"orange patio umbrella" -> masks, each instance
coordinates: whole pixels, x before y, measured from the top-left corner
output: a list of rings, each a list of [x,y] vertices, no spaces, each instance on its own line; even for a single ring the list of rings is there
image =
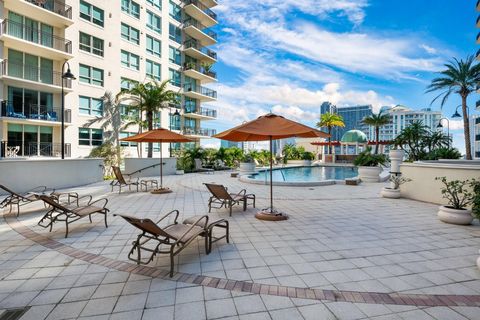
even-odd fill
[[[275,114],[270,113],[253,120],[245,123],[215,135],[213,137],[225,140],[241,142],[242,141],[262,141],[269,140],[270,144],[270,152],[272,155],[272,140],[282,139],[292,137],[314,138],[315,137],[330,137],[327,133],[318,130]],[[257,218],[263,217],[269,220],[283,220],[287,217],[274,210],[273,205],[273,193],[272,170],[272,157],[270,157],[270,207],[261,211],[257,214]],[[270,216],[265,217],[266,214]]]
[[[121,141],[138,142],[166,143],[177,142],[189,142],[193,141],[193,140],[185,136],[171,131],[163,128],[159,128],[132,136],[125,138],[121,139]],[[167,193],[172,191],[168,188],[163,188],[163,164],[162,149],[160,144],[160,189],[154,191],[154,193]]]

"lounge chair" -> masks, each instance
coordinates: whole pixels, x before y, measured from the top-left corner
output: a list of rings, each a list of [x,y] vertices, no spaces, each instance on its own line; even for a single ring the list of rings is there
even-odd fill
[[[126,215],[114,214],[121,217],[134,226],[142,231],[137,237],[128,255],[128,259],[137,262],[135,263],[145,265],[151,262],[157,254],[169,254],[170,258],[170,277],[173,277],[174,265],[174,257],[184,249],[199,236],[208,234],[207,226],[208,224],[208,215],[201,216],[190,224],[179,224],[177,221],[179,214],[179,210],[173,210],[162,217],[156,223],[149,219],[138,218]],[[163,227],[157,225],[162,221],[170,217],[174,213],[174,218],[173,223]],[[208,255],[209,252],[208,237],[205,237],[205,250]],[[146,258],[142,258],[142,251],[146,251],[152,253]],[[146,246],[152,239],[155,243],[149,247]],[[168,248],[161,249],[163,244]]]
[[[201,159],[194,159],[195,169],[196,173],[197,172],[214,173],[214,169],[205,167],[203,165]]]
[[[220,219],[215,221],[210,222],[203,220],[198,221],[198,225],[206,229],[206,233],[200,235],[208,238],[208,248],[207,253],[210,253],[212,248],[212,244],[220,240],[225,238],[227,243],[229,243],[229,224],[228,220],[224,219]],[[184,220],[182,224],[191,225],[196,223],[201,216],[193,216]],[[223,236],[215,237],[213,234],[213,228],[221,228],[225,229],[225,233]]]
[[[255,202],[256,198],[254,194],[247,194],[245,189],[243,189],[237,193],[229,193],[227,188],[222,185],[205,183],[205,185],[212,195],[208,201],[209,213],[212,207],[218,209],[224,207],[229,209],[230,216],[232,216],[232,206],[242,203],[243,205],[243,211],[246,211],[249,200],[252,200],[253,207],[255,208]]]
[[[0,204],[0,208],[3,208],[7,206],[11,206],[10,207],[9,213],[11,213],[13,206],[16,205],[17,207],[17,217],[20,213],[20,207],[22,206],[39,200],[37,197],[38,194],[44,194],[47,190],[47,186],[39,186],[32,189],[27,192],[23,193],[18,193],[13,191],[4,185],[0,185],[0,189],[2,189],[9,194]]]
[[[154,179],[150,179],[148,180],[136,178],[131,178],[131,174],[122,173],[118,166],[112,166],[112,169],[116,178],[116,180],[111,181],[111,191],[113,192],[114,187],[119,187],[119,194],[120,194],[123,186],[128,186],[130,191],[132,186],[136,186],[136,191],[139,192],[139,185],[142,190],[144,186],[146,192],[148,188],[148,183],[150,183],[152,187],[154,186],[158,189],[158,181]],[[129,176],[126,180],[124,176]]]
[[[69,229],[69,224],[87,216],[89,217],[90,222],[92,222],[91,214],[103,214],[104,218],[105,226],[108,227],[107,222],[107,214],[110,210],[106,208],[109,199],[102,198],[92,202],[92,196],[89,195],[81,197],[77,199],[77,203],[85,201],[81,199],[88,199],[85,205],[70,205],[56,202],[53,198],[47,195],[38,195],[37,197],[45,202],[50,208],[40,220],[37,225],[45,228],[49,228],[51,233],[54,222],[64,221],[66,225],[65,239],[68,237]]]

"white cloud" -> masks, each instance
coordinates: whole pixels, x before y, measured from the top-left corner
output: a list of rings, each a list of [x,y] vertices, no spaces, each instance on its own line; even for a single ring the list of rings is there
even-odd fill
[[[463,120],[455,120],[449,119],[449,129],[452,130],[463,130],[464,128]],[[445,124],[444,122],[443,124]],[[462,136],[463,138],[463,135]]]
[[[436,54],[437,52],[438,51],[434,48],[425,44],[421,44],[420,47],[426,51],[427,53],[432,54]]]

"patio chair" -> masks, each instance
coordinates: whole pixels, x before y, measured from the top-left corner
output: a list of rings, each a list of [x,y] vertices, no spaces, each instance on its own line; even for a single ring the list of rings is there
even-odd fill
[[[22,206],[40,200],[36,196],[39,194],[43,194],[47,190],[47,186],[39,186],[32,189],[24,193],[18,193],[14,191],[3,185],[0,185],[0,189],[2,189],[9,194],[0,204],[0,208],[5,208],[6,206],[10,206],[9,214],[11,213],[14,205],[18,206],[17,207],[17,218],[19,214],[21,205]]]
[[[130,178],[131,174],[122,173],[118,166],[112,166],[112,169],[115,175],[116,179],[111,182],[111,191],[113,192],[114,187],[117,186],[119,187],[119,194],[120,194],[123,186],[128,186],[131,192],[131,186],[136,186],[136,191],[139,192],[139,185],[142,190],[144,186],[146,192],[148,189],[148,183],[150,183],[152,187],[158,188],[158,181],[154,179],[143,179],[135,178],[137,179]],[[128,175],[128,180],[123,177]]]
[[[247,194],[246,189],[242,189],[239,193],[229,193],[227,188],[222,185],[205,183],[205,185],[212,195],[208,201],[209,213],[212,207],[218,209],[224,207],[229,209],[230,216],[232,216],[232,206],[242,203],[243,205],[243,211],[246,211],[249,200],[252,200],[253,206],[255,209],[255,202],[256,198],[254,194]]]
[[[61,204],[56,202],[54,198],[47,195],[38,195],[37,197],[45,202],[50,208],[40,220],[37,225],[45,228],[49,228],[51,233],[54,223],[64,221],[66,226],[65,238],[68,238],[69,228],[69,224],[88,216],[91,223],[92,221],[92,214],[103,214],[105,226],[108,227],[107,222],[107,214],[110,210],[106,208],[109,199],[102,198],[92,202],[92,196],[89,195],[77,198],[77,205]],[[88,199],[85,205],[78,205],[78,203],[85,202],[81,199]]]
[[[197,172],[214,173],[214,169],[205,167],[203,165],[201,159],[194,159],[195,169],[196,173]]]
[[[220,240],[225,238],[227,243],[229,243],[229,224],[228,220],[224,219],[220,219],[212,222],[210,222],[203,220],[198,221],[198,225],[206,229],[205,233],[200,235],[207,238],[208,242],[208,248],[207,253],[211,253],[212,244]],[[197,215],[186,219],[182,223],[188,225],[193,225],[201,216]],[[223,236],[215,237],[213,233],[214,228],[221,228],[226,230]]]
[[[215,170],[231,170],[234,168],[225,165],[224,161],[223,161],[219,159],[217,161],[216,159],[215,166]]]
[[[128,259],[134,261],[139,265],[141,264],[145,265],[151,262],[157,254],[169,254],[170,258],[170,277],[173,277],[174,265],[174,257],[184,249],[199,236],[203,234],[207,234],[208,216],[207,215],[201,216],[191,224],[179,224],[177,221],[179,214],[179,210],[173,210],[165,215],[156,222],[149,219],[138,218],[126,215],[116,214],[124,219],[129,223],[142,231],[137,237],[128,255]],[[170,217],[173,213],[175,215],[172,223],[164,227],[157,225],[162,221]],[[142,258],[142,250],[151,253],[147,258]],[[208,247],[208,238],[205,236],[205,250],[208,255]],[[150,241],[154,242],[153,246],[146,246]],[[162,249],[160,246],[165,245],[168,248]]]

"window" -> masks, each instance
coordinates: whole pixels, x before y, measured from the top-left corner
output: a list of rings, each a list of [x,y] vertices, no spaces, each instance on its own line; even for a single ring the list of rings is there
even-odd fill
[[[104,42],[103,40],[87,34],[82,32],[80,32],[79,37],[79,42],[80,42],[79,46],[80,50],[82,50],[103,57],[104,53]]]
[[[82,0],[80,2],[80,17],[97,25],[103,27],[104,25],[104,11],[101,9],[86,2]]]
[[[127,117],[135,119],[137,119],[139,115],[139,110],[134,106],[124,104],[120,104],[120,115],[123,117]]]
[[[153,13],[147,10],[147,27],[152,30],[158,33],[161,33],[161,18]]]
[[[147,45],[146,48],[147,52],[152,55],[159,57],[161,57],[161,42],[151,36],[147,35],[146,38]]]
[[[169,69],[169,73],[170,83],[175,86],[180,87],[181,87],[181,76],[180,72],[172,69]]]
[[[122,39],[124,39],[130,42],[134,43],[138,45],[140,42],[140,36],[139,38],[140,33],[138,29],[132,27],[124,23],[122,23],[121,26],[121,35]]]
[[[169,26],[169,38],[174,41],[178,43],[180,43],[182,42],[181,29],[170,23]]]
[[[156,80],[161,80],[161,65],[147,59],[146,62],[146,74],[147,76]]]
[[[121,89],[125,89],[128,90],[132,88],[133,87],[133,83],[137,82],[137,81],[130,79],[122,77],[121,78]]]
[[[161,0],[147,0],[147,3],[157,8],[159,9],[157,10],[161,10]]]
[[[79,96],[79,110],[81,114],[86,114],[96,116],[102,116],[103,114],[103,102],[102,100],[84,96]]]
[[[181,22],[181,7],[172,1],[170,0],[169,5],[169,13],[170,17],[171,17],[177,21]]]
[[[102,144],[103,136],[103,131],[102,129],[80,128],[79,129],[79,145],[88,146],[97,146]]]
[[[121,51],[121,62],[122,66],[132,69],[137,70],[139,70],[139,56],[129,52],[122,50]]]
[[[137,3],[133,1],[129,0],[122,0],[121,3],[121,9],[128,14],[138,19],[140,18],[140,5]]]
[[[180,116],[175,116],[174,114],[170,114],[169,117],[170,122],[169,124],[171,129],[169,130],[181,130]]]
[[[172,63],[179,65],[181,65],[181,54],[180,50],[170,46],[169,49],[169,61]]]
[[[95,85],[102,86],[103,86],[104,82],[104,74],[102,69],[100,69],[81,64],[79,65],[80,75],[79,79],[81,83],[82,82]]]
[[[121,141],[120,144],[123,147],[137,147],[137,143],[135,142]],[[130,136],[133,136],[137,133],[129,132],[121,132],[119,133],[120,139],[122,139],[126,138]]]

